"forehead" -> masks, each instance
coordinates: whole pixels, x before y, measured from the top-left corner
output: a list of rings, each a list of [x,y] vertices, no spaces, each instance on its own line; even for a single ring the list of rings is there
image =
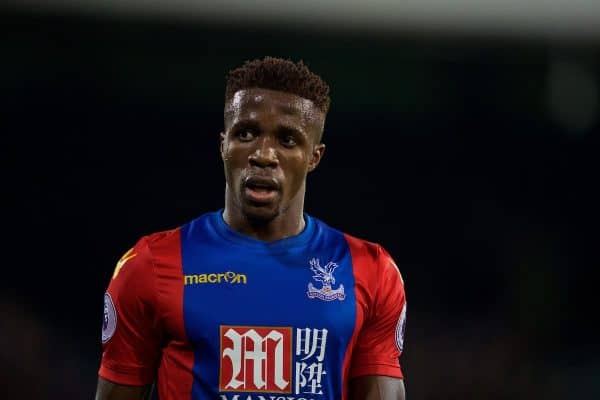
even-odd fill
[[[255,117],[259,115],[266,117],[266,116],[283,118],[287,120],[297,121],[303,125],[314,125],[321,126],[324,119],[324,113],[314,105],[312,101],[291,93],[259,88],[254,88],[237,91],[234,95],[225,105],[225,117],[232,122],[240,118]]]

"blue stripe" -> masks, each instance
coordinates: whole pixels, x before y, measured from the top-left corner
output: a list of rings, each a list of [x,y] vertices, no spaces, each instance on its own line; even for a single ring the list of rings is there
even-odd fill
[[[218,212],[204,215],[181,228],[183,275],[224,274],[229,272],[245,275],[246,282],[229,283],[225,282],[189,284],[184,286],[184,323],[187,335],[194,349],[192,399],[219,399],[219,367],[221,359],[220,325],[272,327],[293,327],[292,351],[295,352],[297,328],[328,329],[326,357],[322,365],[328,373],[323,376],[323,396],[315,395],[314,399],[340,399],[342,394],[342,367],[346,350],[355,326],[356,308],[352,262],[348,245],[343,234],[308,216],[305,231],[294,237],[271,243],[265,243],[230,230],[222,220],[222,215]],[[333,274],[335,280],[332,290],[344,286],[345,299],[328,301],[308,297],[308,283],[322,289],[322,283],[314,279],[309,263],[312,258],[318,259],[322,267],[332,261],[338,264]],[[294,362],[302,362],[293,352],[292,373],[295,369]],[[249,393],[239,392],[241,399],[246,399]],[[310,397],[292,394],[288,396]],[[237,393],[228,393],[230,398]]]

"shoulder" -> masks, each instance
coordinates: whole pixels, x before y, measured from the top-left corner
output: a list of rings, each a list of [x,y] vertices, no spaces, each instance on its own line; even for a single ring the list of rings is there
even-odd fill
[[[373,260],[377,260],[381,256],[383,248],[379,243],[367,240],[363,238],[359,237],[347,233],[343,233],[351,249],[352,250],[368,258]]]
[[[349,234],[345,234],[349,246],[352,259],[354,272],[358,283],[362,283],[367,289],[389,293],[399,291],[404,292],[404,280],[400,269],[387,249],[379,243],[366,240]]]
[[[148,253],[152,254],[157,251],[166,247],[173,246],[179,246],[180,242],[180,238],[181,226],[176,228],[162,231],[155,232],[145,236],[141,237],[136,245],[140,245],[141,248],[145,248]]]
[[[353,258],[360,258],[361,260],[374,268],[386,270],[387,269],[398,269],[390,253],[381,244],[348,234],[344,234],[350,248]]]
[[[332,236],[343,237],[352,252],[375,259],[379,250],[382,247],[377,243],[373,242],[357,236],[355,236],[336,228],[332,226],[320,219],[310,215],[310,217],[320,233],[324,233],[330,237]]]
[[[393,258],[386,248],[380,243],[344,232],[330,226],[321,220],[312,217],[316,224],[323,230],[335,232],[344,238],[348,246],[355,270],[361,272],[372,273],[379,276],[383,273],[390,273],[394,274],[399,272],[398,268]]]
[[[151,233],[140,237],[134,245],[125,252],[123,254],[116,263],[112,278],[114,280],[122,275],[125,277],[133,275],[144,274],[152,270],[155,260],[156,253],[166,248],[173,248],[180,242],[179,235],[180,228],[173,229]]]
[[[318,218],[311,217],[317,226],[324,231],[334,232],[345,239],[351,254],[353,260],[360,266],[369,266],[377,269],[380,264],[384,268],[397,268],[396,264],[388,251],[379,243],[365,239],[365,238],[348,233],[332,227]]]

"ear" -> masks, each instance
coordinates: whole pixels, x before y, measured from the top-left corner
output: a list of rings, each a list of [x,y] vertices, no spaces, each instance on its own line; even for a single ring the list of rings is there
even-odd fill
[[[220,135],[220,150],[221,158],[224,159],[225,146],[225,142],[226,134],[223,132],[221,132]]]
[[[311,172],[316,169],[322,158],[325,151],[325,144],[321,143],[314,145],[311,157],[311,159],[308,166],[308,171]]]

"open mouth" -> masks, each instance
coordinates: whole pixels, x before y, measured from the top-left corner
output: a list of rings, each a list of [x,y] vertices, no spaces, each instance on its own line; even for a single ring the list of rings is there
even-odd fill
[[[277,181],[271,178],[256,176],[248,177],[244,182],[245,194],[252,202],[263,203],[272,201],[278,194],[280,187]]]

